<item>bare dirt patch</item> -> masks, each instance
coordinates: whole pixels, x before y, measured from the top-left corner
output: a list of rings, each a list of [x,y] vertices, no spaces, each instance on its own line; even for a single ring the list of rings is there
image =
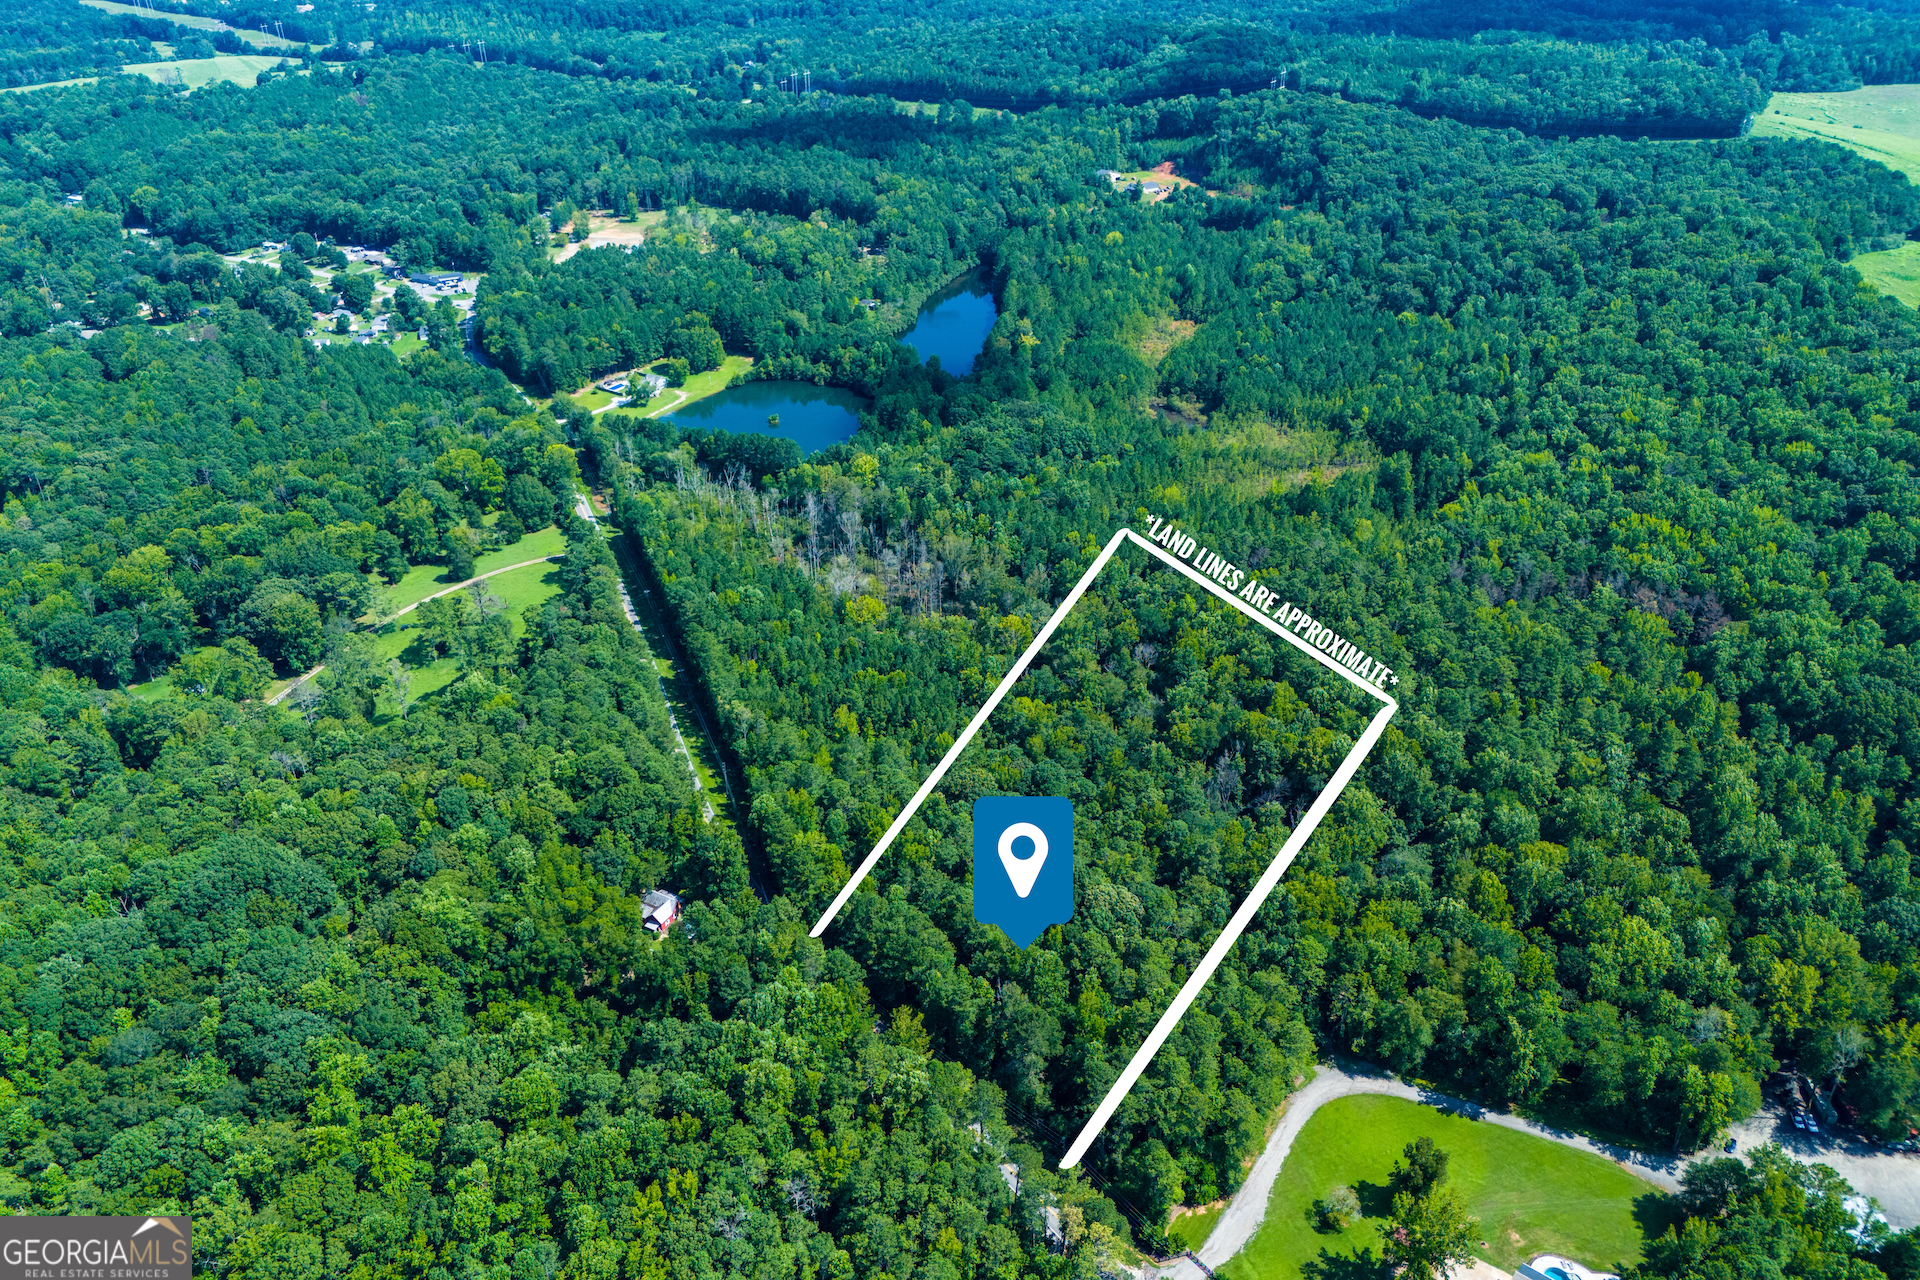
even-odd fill
[[[564,261],[583,249],[605,247],[631,248],[644,243],[649,229],[664,220],[664,214],[657,212],[643,212],[637,221],[621,221],[606,211],[591,211],[590,216],[590,229],[586,239],[568,244],[553,252],[555,262]]]
[[[1156,317],[1138,345],[1139,353],[1149,365],[1157,367],[1173,347],[1189,339],[1198,327],[1196,322],[1169,317]]]

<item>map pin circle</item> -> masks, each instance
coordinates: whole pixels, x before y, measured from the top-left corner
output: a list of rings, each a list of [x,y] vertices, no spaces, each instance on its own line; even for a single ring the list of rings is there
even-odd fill
[[[1047,836],[1041,828],[1027,821],[1010,824],[1001,834],[998,841],[998,854],[1018,896],[1023,899],[1029,895],[1046,860],[1049,849]],[[1013,841],[1022,836],[1029,838],[1034,843],[1034,852],[1024,860],[1013,853]]]

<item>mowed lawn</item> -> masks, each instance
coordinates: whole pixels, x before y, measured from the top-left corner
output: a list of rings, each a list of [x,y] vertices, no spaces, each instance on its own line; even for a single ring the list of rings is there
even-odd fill
[[[121,68],[125,73],[143,75],[161,84],[179,83],[190,91],[219,80],[230,81],[244,87],[254,87],[260,72],[279,66],[283,58],[279,55],[222,55],[210,58],[175,61],[128,64]]]
[[[1377,1277],[1388,1280],[1379,1265],[1380,1225],[1391,1204],[1390,1173],[1406,1144],[1424,1134],[1449,1153],[1448,1176],[1480,1220],[1481,1256],[1506,1271],[1542,1252],[1557,1252],[1596,1269],[1617,1272],[1641,1258],[1644,1225],[1656,1235],[1665,1230],[1671,1211],[1665,1194],[1606,1159],[1508,1129],[1460,1118],[1399,1098],[1360,1094],[1323,1104],[1299,1134],[1275,1183],[1265,1219],[1246,1249],[1219,1271],[1230,1280],[1281,1280]],[[1313,1202],[1340,1184],[1356,1187],[1366,1217],[1341,1233],[1319,1233],[1309,1217]]]
[[[609,416],[631,414],[635,416],[650,417],[672,413],[688,404],[726,389],[734,376],[751,369],[752,357],[728,355],[719,369],[690,376],[683,387],[667,389],[644,405],[610,410]]]
[[[1211,1233],[1227,1205],[1223,1201],[1196,1212],[1183,1214],[1171,1222],[1167,1234],[1185,1247],[1197,1252]]]
[[[554,525],[525,535],[517,542],[482,555],[476,559],[474,572],[476,576],[534,559],[561,554],[566,550],[565,536],[558,526]],[[398,583],[385,590],[388,606],[395,611],[407,608],[455,584],[445,578],[442,565],[414,565]],[[371,620],[363,615],[362,622]]]
[[[416,623],[417,614],[410,614],[396,622],[387,623],[374,633],[376,662],[383,668],[395,657],[411,671],[411,695],[416,699],[439,690],[459,676],[458,660],[451,655],[430,659]],[[543,562],[498,574],[485,582],[486,589],[501,600],[516,638],[525,632],[522,611],[559,593],[559,565]],[[383,709],[391,711],[390,698],[382,696]]]

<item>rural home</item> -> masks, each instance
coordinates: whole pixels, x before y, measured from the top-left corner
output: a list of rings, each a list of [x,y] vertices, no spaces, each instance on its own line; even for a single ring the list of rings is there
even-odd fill
[[[646,930],[665,934],[679,918],[681,905],[679,897],[667,891],[656,889],[648,893],[643,900],[643,916]]]

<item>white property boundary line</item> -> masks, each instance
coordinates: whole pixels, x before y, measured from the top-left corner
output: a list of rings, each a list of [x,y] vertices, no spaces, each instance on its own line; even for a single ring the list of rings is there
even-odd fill
[[[1259,610],[1128,527],[1116,532],[966,727],[810,931],[819,938],[1075,606],[1121,545],[1129,539],[1383,704],[1283,846],[1133,1056],[1061,1161],[1061,1169],[1072,1168],[1079,1162],[1267,898],[1377,742],[1399,705],[1396,700]]]

